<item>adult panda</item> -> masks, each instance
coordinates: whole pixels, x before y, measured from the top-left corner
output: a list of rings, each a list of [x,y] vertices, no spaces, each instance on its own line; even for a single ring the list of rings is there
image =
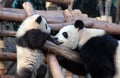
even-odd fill
[[[97,29],[85,28],[84,25],[83,21],[79,20],[77,20],[74,25],[69,25],[64,27],[57,33],[55,37],[57,40],[58,41],[64,43],[61,45],[63,45],[71,49],[77,49],[78,52],[80,57],[81,57],[81,60],[83,60],[83,63],[85,67],[85,70],[90,73],[91,78],[120,78],[120,42],[113,38],[107,33],[103,30],[101,29]],[[69,65],[66,63],[69,61],[64,62],[64,60],[58,59],[58,60],[63,67],[70,69],[69,66],[76,68],[74,63]],[[78,73],[81,72],[79,68],[78,70],[76,70]],[[70,70],[73,72],[75,71]],[[74,66],[71,66],[72,65]]]
[[[28,17],[23,21],[18,29],[17,33],[16,34],[17,41],[16,45],[17,53],[17,76],[21,78],[36,78],[36,74],[38,69],[40,68],[38,67],[42,67],[43,69],[43,66],[39,66],[42,64],[40,62],[44,59],[40,59],[43,57],[39,51],[46,41],[47,40],[53,41],[54,42],[52,38],[50,36],[50,31],[51,31],[49,26],[48,26],[46,21],[45,18],[44,18],[38,14],[33,14],[35,15],[32,15]]]

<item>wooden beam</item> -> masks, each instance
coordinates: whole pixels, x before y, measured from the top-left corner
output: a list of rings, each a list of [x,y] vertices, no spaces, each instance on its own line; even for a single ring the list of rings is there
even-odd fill
[[[16,53],[8,52],[0,52],[0,60],[3,60],[8,61],[6,60],[11,61],[16,61],[17,57],[16,59]]]
[[[120,24],[110,23],[105,22],[96,20],[95,18],[90,18],[84,17],[85,15],[81,13],[81,14],[77,16],[77,19],[83,20],[83,23],[84,21],[86,27],[94,28],[103,29],[109,33],[111,34],[120,35]],[[36,11],[36,13],[38,13],[47,18],[47,20],[49,23],[49,24],[53,31],[54,29],[55,31],[60,29],[61,28],[65,25],[74,24],[74,22],[76,19],[73,20],[69,22],[65,23],[64,21],[64,17],[62,13],[64,11]],[[26,16],[24,11],[20,9],[12,9],[2,8],[0,11],[0,20],[6,20],[11,21],[9,20],[14,21],[23,21],[21,20],[25,19]]]
[[[79,63],[82,63],[82,61],[81,61],[78,53],[67,48],[61,45],[59,45],[59,46],[49,41],[47,41],[43,47],[43,49],[47,52],[56,54],[64,57]],[[14,61],[18,58],[16,58],[16,53],[10,52],[0,52],[0,60],[5,60]]]
[[[5,30],[0,30],[0,36],[5,37],[15,37],[16,33],[15,31]]]
[[[63,73],[59,64],[55,56],[53,55],[55,54],[48,53],[46,56],[48,65],[52,73],[53,78],[64,78]]]

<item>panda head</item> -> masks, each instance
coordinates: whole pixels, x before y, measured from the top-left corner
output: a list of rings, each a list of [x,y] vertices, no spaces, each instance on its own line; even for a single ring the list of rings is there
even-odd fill
[[[45,18],[38,14],[33,14],[35,15],[32,15],[26,18],[21,24],[18,30],[18,32],[16,36],[21,36],[25,34],[25,32],[26,32],[32,29],[39,29],[43,32],[49,33],[49,35],[51,30],[47,23]]]
[[[61,43],[62,43],[62,45],[71,49],[73,49],[77,48],[80,38],[80,30],[84,28],[84,24],[83,21],[79,20],[78,20],[73,24],[75,25],[68,25],[60,29],[60,30],[55,36],[56,39]]]

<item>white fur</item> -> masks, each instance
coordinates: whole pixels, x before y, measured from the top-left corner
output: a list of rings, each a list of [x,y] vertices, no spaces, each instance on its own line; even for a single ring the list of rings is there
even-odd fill
[[[39,67],[41,64],[43,60],[43,56],[45,56],[43,54],[38,51],[40,50],[31,50],[27,48],[19,47],[21,46],[16,46],[17,50],[17,73],[20,74],[19,71],[20,73],[21,68],[25,68],[23,67],[30,69],[30,68],[34,69],[34,73],[34,74],[32,75],[33,76],[37,74],[37,71],[36,71]],[[34,68],[32,67],[30,67],[32,66],[28,64],[33,64],[34,66]],[[31,77],[31,78],[35,78],[35,77]],[[31,71],[33,71],[32,69]]]
[[[61,45],[65,45],[63,46],[67,47],[71,49],[75,49],[77,46],[79,42],[79,37],[80,39],[79,35],[80,37],[79,32],[79,30],[78,29],[73,26],[75,25],[69,25],[64,27],[63,27],[55,37],[57,37],[59,42],[65,42]],[[64,32],[67,32],[68,34],[68,39],[64,38],[65,37],[61,34]]]
[[[17,53],[17,73],[20,74],[20,70],[25,67],[26,68],[30,69],[30,68],[34,69],[34,71],[32,70],[34,73],[31,78],[35,78],[37,70],[39,67],[42,62],[43,64],[43,57],[44,55],[38,51],[41,51],[39,50],[33,50],[26,47],[27,48],[16,45]],[[44,20],[46,19],[42,17],[42,20],[40,24],[38,24],[35,20],[41,15],[37,14],[34,14],[36,15],[33,15],[25,19],[20,26],[16,34],[16,37],[19,38],[25,34],[28,30],[35,29],[39,29],[43,32],[50,33],[50,29],[48,25],[47,28],[47,30],[45,24],[47,24],[46,20]],[[30,65],[28,64],[32,64],[35,66],[33,67]]]
[[[39,14],[35,14],[35,15],[30,16],[25,19],[20,26],[16,34],[16,37],[20,37],[25,34],[25,32],[31,29],[39,29],[44,32],[50,33],[50,31],[51,31],[49,26],[47,26],[47,30],[45,24],[47,24],[46,20],[44,20],[46,19],[42,17],[42,20],[40,24],[39,24],[36,22],[35,21],[40,15]]]
[[[80,30],[80,36],[79,47],[81,47],[91,38],[97,36],[103,36],[105,33],[105,31],[100,29],[92,29],[88,28],[90,29],[86,28],[84,28]]]

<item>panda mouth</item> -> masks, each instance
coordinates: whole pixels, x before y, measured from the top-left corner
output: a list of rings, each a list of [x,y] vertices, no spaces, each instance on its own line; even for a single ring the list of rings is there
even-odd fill
[[[58,38],[53,38],[55,43],[58,45],[60,45],[64,43],[59,41],[58,42]]]

